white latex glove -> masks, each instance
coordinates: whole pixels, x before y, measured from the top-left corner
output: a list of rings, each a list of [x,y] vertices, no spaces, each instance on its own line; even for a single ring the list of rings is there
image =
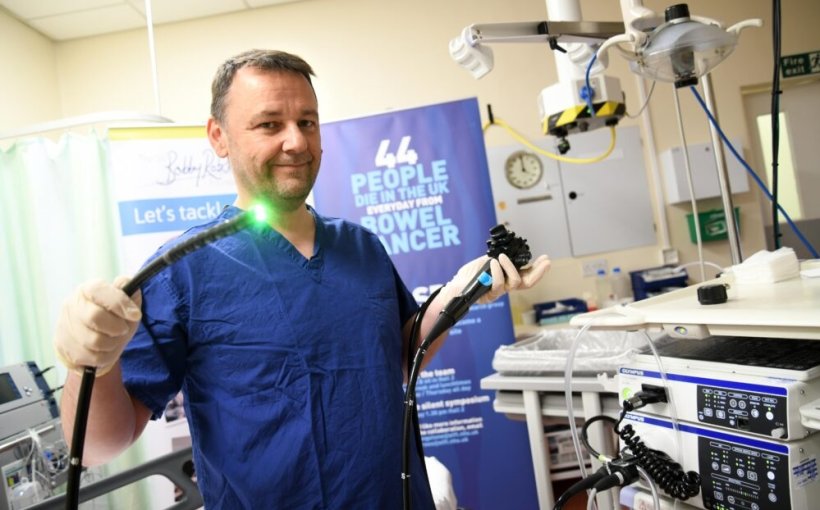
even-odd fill
[[[501,254],[498,259],[491,261],[490,270],[492,278],[492,287],[488,292],[479,298],[478,303],[488,303],[497,299],[509,291],[519,289],[528,289],[537,283],[550,267],[551,263],[547,255],[542,255],[526,265],[519,271],[512,262],[505,254]],[[460,294],[465,287],[470,284],[475,276],[485,263],[489,257],[484,255],[467,263],[459,269],[457,273],[441,291],[447,302]]]
[[[141,318],[141,291],[136,292],[132,299],[120,289],[129,281],[128,277],[122,276],[115,279],[113,284],[97,280],[82,284],[63,304],[57,325],[54,341],[54,346],[58,358],[68,369],[81,373],[84,366],[92,366],[97,368],[96,376],[104,375],[115,365],[126,345],[135,333]]]

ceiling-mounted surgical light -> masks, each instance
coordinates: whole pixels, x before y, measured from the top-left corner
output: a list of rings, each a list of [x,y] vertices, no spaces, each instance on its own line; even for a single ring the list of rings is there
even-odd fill
[[[651,79],[674,83],[678,87],[696,84],[699,77],[712,69],[733,51],[737,41],[737,36],[722,29],[715,25],[702,23],[691,19],[687,4],[679,4],[667,8],[665,12],[665,23],[656,28],[648,37],[646,45],[638,51],[639,59],[632,63],[635,71]]]
[[[687,4],[678,4],[665,9],[665,22],[653,30],[647,37],[646,44],[636,51],[638,58],[630,63],[632,70],[648,79],[674,83],[676,87],[680,87],[697,84],[699,78],[708,72],[733,52],[737,41],[737,33],[727,31],[714,24],[705,23],[691,19]]]

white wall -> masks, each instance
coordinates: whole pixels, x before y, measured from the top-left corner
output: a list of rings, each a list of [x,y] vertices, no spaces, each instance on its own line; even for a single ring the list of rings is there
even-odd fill
[[[61,116],[54,45],[50,40],[12,18],[0,10],[0,132],[50,120]]]
[[[475,96],[482,106],[492,104],[494,112],[533,140],[540,136],[536,97],[540,90],[558,80],[554,60],[546,46],[531,44],[495,44],[495,70],[478,82],[449,59],[446,43],[468,24],[546,19],[544,0],[418,0],[411,2],[375,0],[312,0],[251,11],[154,27],[161,101],[159,112],[154,103],[146,29],[53,44],[0,13],[0,53],[6,70],[0,85],[0,106],[12,108],[12,116],[0,115],[0,128],[18,127],[58,115],[70,116],[108,110],[134,110],[162,114],[178,122],[203,123],[207,119],[212,73],[223,58],[252,47],[272,47],[300,54],[313,65],[318,75],[316,83],[323,120],[333,120]],[[771,4],[770,0],[690,0],[690,11],[731,24],[750,17],[764,18],[764,28],[744,31],[736,52],[713,73],[721,123],[730,137],[738,137],[748,146],[752,132],[743,119],[741,87],[769,82],[772,73]],[[794,0],[783,3],[783,54],[820,49],[820,33],[815,25],[820,16],[820,1]],[[593,280],[581,277],[581,259],[556,260],[552,273],[537,288],[515,297],[513,307],[522,308],[533,302],[577,296],[594,288]],[[659,83],[649,108],[659,152],[679,144],[671,86]],[[742,209],[742,244],[746,256],[765,246],[757,191],[737,195],[734,203]],[[690,210],[688,205],[667,206],[673,247],[680,249],[682,262],[696,260],[696,250],[690,241],[685,216]],[[660,264],[660,245],[594,256],[629,270]],[[709,141],[707,122],[687,89],[681,92],[689,143]],[[630,112],[638,109],[636,81],[623,60],[612,54],[610,72],[621,79]],[[618,1],[582,0],[584,17],[589,20],[620,21]],[[727,242],[706,244],[705,259],[724,265],[732,263]],[[502,129],[488,131],[487,145],[506,145],[513,142]],[[668,2],[646,0],[646,6],[661,12]],[[719,199],[701,202],[701,210],[720,207]],[[17,56],[19,47],[34,49]],[[623,125],[636,123],[625,118]]]

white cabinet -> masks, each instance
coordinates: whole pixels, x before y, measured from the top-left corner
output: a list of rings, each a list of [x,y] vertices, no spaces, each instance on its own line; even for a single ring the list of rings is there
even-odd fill
[[[489,169],[497,222],[507,224],[508,228],[527,240],[533,255],[548,254],[552,259],[572,257],[569,236],[569,227],[567,223],[560,172],[557,162],[539,155],[543,168],[543,175],[536,185],[527,189],[519,189],[508,182],[505,176],[504,167],[508,156],[524,148],[519,145],[487,148]]]
[[[720,193],[718,176],[714,153],[711,143],[689,144],[688,151],[696,200],[701,199],[719,197]],[[682,147],[675,147],[660,154],[663,178],[667,203],[674,204],[690,201],[690,193],[687,181],[685,160]],[[745,170],[732,154],[727,147],[725,151],[726,164],[730,187],[732,194],[740,193],[749,191],[749,185]],[[738,140],[732,140],[733,145],[739,154],[743,154],[742,147]]]
[[[653,212],[650,199],[638,127],[617,127],[617,142],[612,154],[602,161],[591,164],[576,164],[560,162],[538,154],[544,170],[542,177],[535,186],[525,189],[516,188],[505,178],[505,163],[511,154],[527,149],[520,144],[487,148],[489,167],[497,218],[500,223],[507,223],[510,229],[526,238],[534,255],[545,253],[554,259],[627,249],[656,243]],[[590,158],[603,153],[609,145],[610,135],[608,128],[569,137],[572,148],[566,156],[576,158]],[[550,137],[534,143],[539,147],[554,153],[554,139]]]

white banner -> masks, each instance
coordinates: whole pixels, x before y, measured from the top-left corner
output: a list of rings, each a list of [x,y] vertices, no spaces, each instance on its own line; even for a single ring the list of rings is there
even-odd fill
[[[217,157],[208,142],[204,126],[171,126],[114,128],[108,131],[113,200],[116,205],[120,237],[121,260],[126,274],[134,274],[157,248],[183,231],[217,216],[224,207],[234,202],[236,192],[228,161]]]

